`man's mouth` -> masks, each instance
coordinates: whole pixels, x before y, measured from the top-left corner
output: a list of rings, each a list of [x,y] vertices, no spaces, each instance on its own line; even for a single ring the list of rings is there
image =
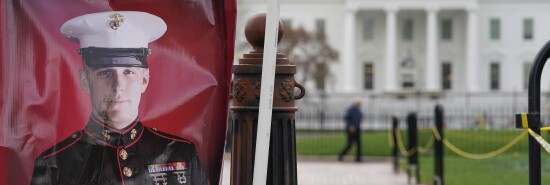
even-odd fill
[[[111,100],[107,102],[113,104],[118,104],[128,102],[128,100]]]

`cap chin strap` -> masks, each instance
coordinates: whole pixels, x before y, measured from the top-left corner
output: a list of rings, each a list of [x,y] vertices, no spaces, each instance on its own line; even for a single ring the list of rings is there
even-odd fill
[[[101,67],[136,67],[147,68],[148,64],[146,58],[151,53],[149,48],[106,48],[88,47],[86,48],[80,48],[78,52],[82,57],[83,61],[86,66],[94,68]]]

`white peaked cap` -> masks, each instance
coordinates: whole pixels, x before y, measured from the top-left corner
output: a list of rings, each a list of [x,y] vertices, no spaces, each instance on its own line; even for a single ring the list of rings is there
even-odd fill
[[[156,40],[162,36],[167,30],[167,25],[161,18],[150,13],[134,11],[112,11],[108,12],[102,12],[83,15],[72,19],[66,22],[61,26],[60,30],[65,38],[69,40],[80,44],[80,48],[94,47],[105,48],[148,48],[148,43]]]

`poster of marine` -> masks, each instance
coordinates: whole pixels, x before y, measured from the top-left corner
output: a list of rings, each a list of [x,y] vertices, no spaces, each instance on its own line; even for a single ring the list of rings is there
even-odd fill
[[[236,2],[231,0],[10,0],[0,1],[0,59],[0,184],[219,184],[227,125],[228,105],[235,32]]]

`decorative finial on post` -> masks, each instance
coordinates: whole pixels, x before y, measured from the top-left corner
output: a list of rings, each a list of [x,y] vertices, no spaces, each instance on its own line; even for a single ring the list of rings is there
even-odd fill
[[[251,18],[248,21],[245,27],[245,36],[247,40],[252,46],[255,51],[263,51],[265,36],[266,16],[266,12],[262,12],[255,15]],[[282,39],[284,30],[283,25],[281,21],[279,21],[278,32],[278,36],[277,43],[279,43]]]

